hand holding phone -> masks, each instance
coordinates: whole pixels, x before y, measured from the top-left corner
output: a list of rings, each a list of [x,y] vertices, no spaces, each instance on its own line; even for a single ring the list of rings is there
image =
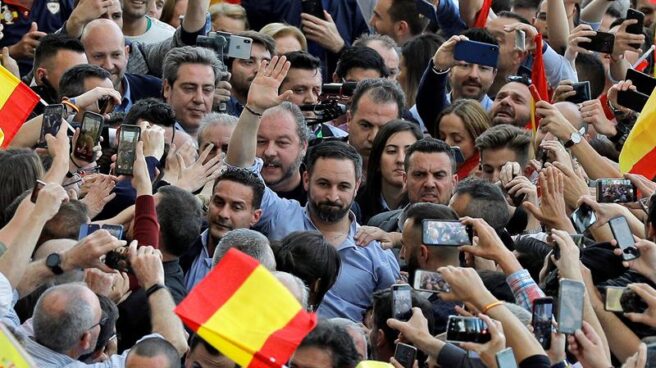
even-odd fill
[[[33,190],[31,194],[30,200],[32,203],[36,203],[40,190],[44,188],[42,187],[45,187],[46,183],[40,180],[36,180]]]
[[[424,219],[422,222],[422,244],[429,245],[454,246],[471,245],[473,236],[471,228],[464,225],[458,221],[444,221],[440,220]]]
[[[471,342],[483,344],[491,340],[491,336],[486,323],[481,318],[475,317],[452,316],[449,316],[447,324],[447,330],[446,341],[454,343],[467,342]]]
[[[592,224],[596,223],[597,219],[596,215],[590,206],[582,202],[581,206],[572,213],[571,218],[573,224],[578,233],[584,233]]]
[[[625,217],[623,215],[609,220],[609,225],[616,241],[618,248],[622,250],[622,256],[624,261],[628,261],[633,260],[639,257],[640,253],[638,249],[635,245],[635,241],[629,225]]]
[[[79,135],[78,136],[73,151],[73,156],[86,162],[91,162],[95,161],[95,154],[94,147],[99,143],[100,135],[102,131],[104,119],[102,115],[87,111],[84,115]]]
[[[545,350],[550,349],[551,343],[551,338],[553,314],[553,298],[549,297],[535,299],[533,303],[532,318],[531,323],[535,337]]]
[[[417,290],[435,293],[446,292],[446,293],[450,292],[450,287],[446,281],[442,277],[438,272],[435,272],[423,270],[416,270],[414,277],[414,282],[413,287]]]
[[[395,319],[402,321],[407,321],[411,318],[412,314],[412,289],[410,285],[406,284],[395,284],[391,286],[392,294],[392,314]]]
[[[122,125],[120,132],[118,150],[115,169],[115,173],[118,175],[132,175],[136,156],[136,146],[140,138],[140,127],[135,125]]]
[[[397,343],[394,355],[394,359],[404,368],[412,368],[416,357],[417,349],[413,346],[399,342]]]
[[[559,292],[558,297],[559,301],[558,314],[558,331],[565,334],[573,334],[574,332],[582,327],[585,287],[583,283],[578,281],[567,279],[561,279],[559,285]]]
[[[598,32],[593,36],[588,38],[592,41],[586,42],[580,42],[578,46],[588,50],[606,54],[612,54],[613,52],[615,37],[613,34],[604,32]]]
[[[46,143],[45,136],[50,133],[53,137],[57,135],[61,126],[65,111],[63,104],[52,104],[44,107],[44,112],[42,116],[42,121],[39,142],[39,146],[45,147]]]

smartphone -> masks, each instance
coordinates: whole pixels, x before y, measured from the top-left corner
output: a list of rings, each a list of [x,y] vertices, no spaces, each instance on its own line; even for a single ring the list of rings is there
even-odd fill
[[[586,204],[581,204],[581,206],[574,211],[571,216],[572,222],[578,233],[584,233],[592,224],[596,223],[597,219],[595,214],[591,207]]]
[[[111,96],[103,96],[105,97],[101,97],[98,101],[98,105],[99,113],[102,114],[107,114],[111,111],[113,106],[109,103],[113,101],[112,100]]]
[[[590,85],[589,81],[583,81],[585,82],[574,83],[572,86],[576,94],[567,98],[566,101],[568,101],[577,104],[587,101],[591,99]]]
[[[314,16],[320,19],[324,20],[324,11],[322,3],[322,0],[301,0],[302,13],[306,13]]]
[[[561,279],[559,285],[559,290],[558,319],[558,331],[565,334],[573,334],[578,328],[579,330],[582,326],[584,301],[585,285],[581,282],[569,279]]]
[[[610,33],[602,32],[598,32],[594,35],[596,36],[588,37],[592,40],[588,42],[582,42],[578,45],[583,48],[588,50],[606,54],[612,54],[613,50],[614,42],[614,35]]]
[[[507,348],[502,350],[496,353],[495,356],[498,368],[518,368],[513,352],[512,347]]]
[[[640,256],[639,250],[636,248],[634,238],[628,223],[624,216],[619,216],[609,220],[609,225],[619,248],[623,250],[622,254],[623,260],[627,261],[635,259]]]
[[[450,292],[450,287],[448,284],[438,272],[429,271],[423,270],[418,270],[415,272],[413,288],[417,290],[435,293],[446,292]]]
[[[40,190],[46,185],[46,183],[40,180],[36,180],[34,185],[33,190],[31,194],[30,200],[32,203],[36,203]]]
[[[580,249],[581,249],[585,248],[584,241],[585,237],[583,235],[579,234],[570,234],[570,236],[574,242],[576,246]]]
[[[424,219],[422,222],[422,240],[423,244],[428,245],[459,246],[472,244],[472,231],[471,227],[466,226],[458,221],[447,221],[428,219]]]
[[[446,341],[453,343],[464,342],[487,343],[491,338],[487,324],[481,319],[477,317],[449,316],[448,323],[447,321]]]
[[[244,59],[250,59],[251,55],[252,43],[253,42],[251,38],[239,36],[224,32],[215,32],[219,35],[225,37],[228,41],[227,50],[223,49],[226,53],[225,57],[231,58]]]
[[[39,143],[42,147],[46,142],[45,138],[46,134],[50,134],[56,136],[61,126],[64,115],[65,110],[63,104],[52,104],[45,107],[42,119],[42,123],[41,127]]]
[[[649,96],[656,86],[656,79],[646,74],[631,68],[630,67],[627,71],[625,78],[627,80],[631,80],[637,91],[648,96]]]
[[[416,357],[417,349],[413,346],[399,342],[396,345],[394,356],[395,360],[404,368],[412,368]]]
[[[597,202],[602,203],[627,203],[636,202],[637,200],[636,194],[637,190],[631,181],[627,179],[606,178],[606,179],[597,179]]]
[[[417,8],[417,12],[422,15],[432,23],[434,24],[438,24],[438,18],[435,6],[430,2],[426,0],[414,0]]]
[[[637,10],[629,8],[626,15],[626,20],[632,19],[636,19],[638,22],[635,24],[630,25],[626,27],[626,32],[629,33],[638,35],[643,34],[643,27],[645,14]],[[640,48],[641,44],[630,44],[630,46],[636,48]]]
[[[532,325],[535,337],[545,350],[550,349],[551,343],[551,338],[553,314],[553,298],[549,297],[542,297],[534,300],[533,304],[531,325]]]
[[[90,224],[82,224],[80,225],[80,229],[78,235],[78,240],[82,239],[101,228],[99,224],[88,223]]]
[[[459,146],[453,146],[452,145],[451,150],[454,156],[454,158],[457,164],[460,164],[465,162],[465,159]]]
[[[123,226],[121,225],[104,224],[101,229],[107,230],[111,235],[120,240],[122,239],[124,230]]]
[[[120,130],[117,156],[115,170],[116,175],[132,175],[134,163],[136,156],[136,146],[140,138],[140,127],[135,125],[122,125]]]
[[[608,286],[605,290],[606,297],[605,302],[605,310],[613,312],[628,313],[642,313],[647,309],[648,305],[631,289],[624,287],[616,287]]]
[[[497,66],[499,54],[499,47],[496,45],[478,42],[476,41],[463,40],[456,43],[454,51],[454,60],[463,61],[471,64],[475,64],[493,67],[496,68]]]
[[[88,111],[83,114],[84,115],[80,131],[73,153],[74,157],[78,158],[87,162],[91,162],[95,161],[94,147],[98,144],[101,132],[103,127],[104,119],[102,115]]]
[[[393,318],[403,321],[409,320],[412,314],[412,293],[411,295],[412,287],[407,284],[395,284],[391,286],[392,292],[392,310]]]
[[[517,29],[519,30],[515,30],[515,48],[525,52],[526,49],[526,35],[524,31]]]
[[[644,107],[649,99],[649,95],[639,92],[631,90],[624,91],[618,91],[617,96],[617,100],[618,104],[622,106],[630,109],[637,112],[641,112]]]

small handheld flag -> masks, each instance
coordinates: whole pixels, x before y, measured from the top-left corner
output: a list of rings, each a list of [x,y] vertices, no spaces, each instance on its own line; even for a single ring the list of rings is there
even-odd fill
[[[39,100],[39,96],[4,67],[0,66],[0,118],[0,148],[6,148],[13,139],[16,134]]]

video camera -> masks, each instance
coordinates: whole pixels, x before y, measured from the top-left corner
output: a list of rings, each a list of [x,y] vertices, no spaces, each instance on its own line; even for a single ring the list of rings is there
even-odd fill
[[[354,91],[358,82],[347,82],[343,83],[331,83],[323,84],[322,89],[322,93],[320,97],[320,103],[311,105],[300,105],[301,111],[310,111],[314,113],[314,117],[306,117],[307,124],[311,126],[331,121],[338,118],[346,113],[349,104]]]

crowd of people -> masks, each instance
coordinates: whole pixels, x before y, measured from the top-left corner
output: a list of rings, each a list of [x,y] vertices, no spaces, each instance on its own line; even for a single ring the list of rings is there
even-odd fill
[[[619,170],[619,154],[641,113],[630,96],[645,96],[644,81],[652,82],[656,3],[649,0],[191,0],[49,0],[26,2],[1,0],[2,66],[29,86],[41,100],[0,155],[0,323],[38,367],[237,367],[236,363],[182,322],[173,311],[233,247],[254,258],[284,285],[304,309],[316,313],[320,321],[295,350],[286,366],[294,368],[352,368],[367,360],[391,363],[395,367],[508,367],[508,355],[521,367],[656,367],[656,206],[654,178]],[[531,87],[546,82],[549,97],[536,98]],[[408,299],[399,299],[403,284],[415,285]],[[640,84],[625,76],[643,71]],[[575,211],[589,220],[572,222]]]

